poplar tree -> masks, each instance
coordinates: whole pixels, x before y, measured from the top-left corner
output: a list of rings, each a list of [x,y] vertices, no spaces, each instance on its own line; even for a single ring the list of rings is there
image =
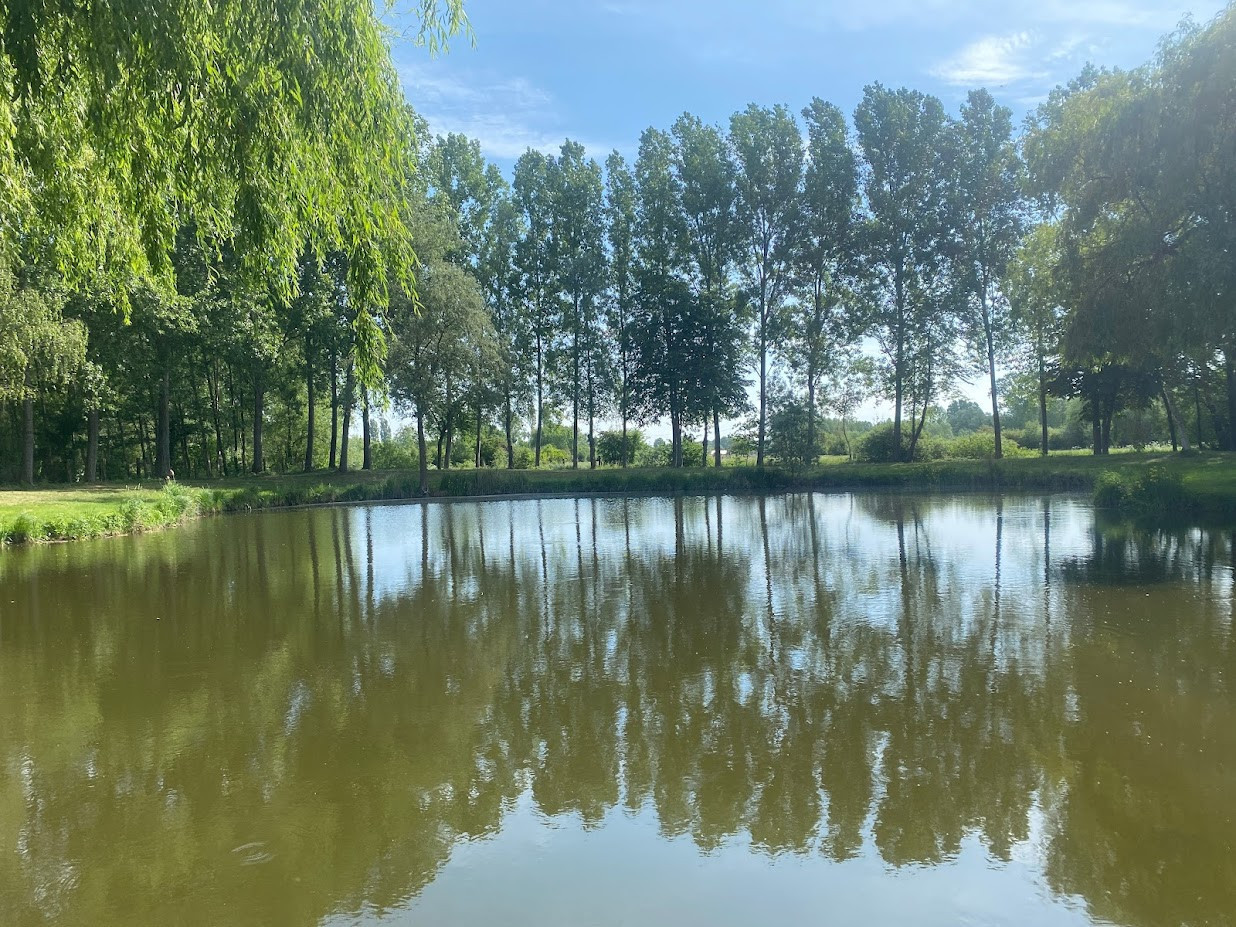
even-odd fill
[[[790,289],[794,229],[803,168],[803,143],[798,127],[789,109],[781,105],[770,109],[753,104],[731,117],[729,140],[737,161],[738,217],[744,232],[745,255],[740,264],[755,310],[755,334],[759,387],[757,438],[757,467],[764,465],[768,396],[768,354],[770,334]]]

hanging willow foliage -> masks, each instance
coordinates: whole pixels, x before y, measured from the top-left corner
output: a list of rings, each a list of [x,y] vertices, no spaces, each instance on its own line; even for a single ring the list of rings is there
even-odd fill
[[[307,244],[317,254],[339,250],[348,256],[350,289],[359,306],[358,341],[362,346],[378,343],[369,308],[384,305],[389,284],[412,285],[413,245],[399,211],[414,149],[412,123],[390,58],[387,30],[370,0],[0,0],[0,251],[55,268],[67,283],[110,292],[120,301],[135,280],[171,287],[171,255],[179,228],[193,227],[204,241],[231,241],[247,274],[285,299],[294,290],[297,261]],[[405,12],[415,18],[418,42],[435,50],[466,25],[461,0],[415,0]]]

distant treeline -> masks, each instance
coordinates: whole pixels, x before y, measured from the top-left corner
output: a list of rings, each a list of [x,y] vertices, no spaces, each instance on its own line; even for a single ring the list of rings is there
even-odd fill
[[[284,200],[240,182],[214,190],[230,204],[223,219],[203,202],[156,218],[164,234],[138,272],[88,273],[36,239],[15,237],[0,305],[0,480],[86,480],[395,465],[508,467],[642,462],[719,466],[730,441],[764,461],[811,461],[824,452],[855,454],[855,411],[872,397],[892,402],[893,423],[864,439],[864,456],[908,460],[928,456],[931,439],[989,428],[992,457],[1018,446],[1039,449],[1164,441],[1236,449],[1236,53],[1236,7],[1204,27],[1185,27],[1165,39],[1155,60],[1132,72],[1087,69],[1036,109],[1020,129],[986,90],[973,91],[954,116],[932,95],[870,84],[852,116],[817,98],[800,111],[750,105],[719,128],[686,113],[667,130],[645,130],[633,165],[615,151],[602,166],[572,140],[554,154],[526,151],[508,182],[470,138],[435,137],[406,105],[390,129],[401,141],[377,152],[340,144],[334,166],[379,160],[379,168],[348,167],[353,186],[302,183],[295,170],[315,164],[309,142],[281,159],[298,203],[309,203],[299,250],[263,228],[284,228]],[[992,417],[959,428],[944,408],[960,382],[978,376],[995,398]],[[636,429],[657,421],[670,424],[669,448],[653,462]],[[347,234],[321,228],[325,217],[352,193],[370,205],[347,212]],[[126,199],[188,198],[188,190],[132,189]],[[387,433],[393,412],[415,425],[402,440]],[[722,420],[748,421],[736,435],[722,435]],[[416,252],[405,274],[399,249],[405,240]]]

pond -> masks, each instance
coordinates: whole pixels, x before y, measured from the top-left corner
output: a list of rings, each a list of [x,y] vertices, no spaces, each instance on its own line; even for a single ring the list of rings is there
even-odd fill
[[[769,497],[551,499],[315,509],[209,519],[170,533],[0,553],[0,920],[6,925],[676,925],[851,924],[1166,925],[1236,923],[1236,637],[1232,531],[1147,530],[1101,521],[1086,502],[1069,498],[810,494]]]

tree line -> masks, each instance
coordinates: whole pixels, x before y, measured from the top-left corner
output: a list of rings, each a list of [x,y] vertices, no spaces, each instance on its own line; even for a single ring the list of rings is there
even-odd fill
[[[1119,412],[1161,404],[1173,445],[1236,448],[1236,332],[1231,271],[1236,11],[1230,6],[1205,27],[1186,25],[1164,40],[1154,60],[1132,72],[1088,67],[1015,127],[1011,112],[984,90],[971,91],[955,115],[931,94],[871,84],[851,116],[817,97],[800,111],[752,104],[718,127],[687,112],[667,128],[645,130],[632,161],[615,151],[601,165],[577,142],[519,157],[509,181],[466,136],[437,136],[400,100],[396,146],[374,175],[308,198],[326,213],[350,192],[373,193],[344,235],[290,231],[277,242],[255,236],[279,217],[270,204],[239,197],[226,224],[204,209],[158,218],[165,268],[114,283],[20,245],[0,289],[4,472],[28,481],[160,476],[176,468],[194,476],[355,466],[349,438],[359,423],[362,468],[395,463],[439,466],[598,465],[602,422],[614,422],[618,464],[631,463],[638,425],[669,422],[671,465],[683,466],[691,434],[702,436],[701,464],[722,465],[722,421],[748,418],[756,462],[818,457],[822,416],[848,417],[870,396],[891,402],[890,459],[919,457],[929,422],[961,381],[980,376],[991,393],[995,457],[1002,455],[1003,372],[1037,397],[1040,453],[1047,453],[1052,397],[1071,399],[1089,425],[1092,450],[1106,454]],[[414,448],[397,459],[387,438],[389,409],[414,424]],[[353,146],[339,157],[370,161],[371,154]],[[430,3],[424,22],[440,24]]]

